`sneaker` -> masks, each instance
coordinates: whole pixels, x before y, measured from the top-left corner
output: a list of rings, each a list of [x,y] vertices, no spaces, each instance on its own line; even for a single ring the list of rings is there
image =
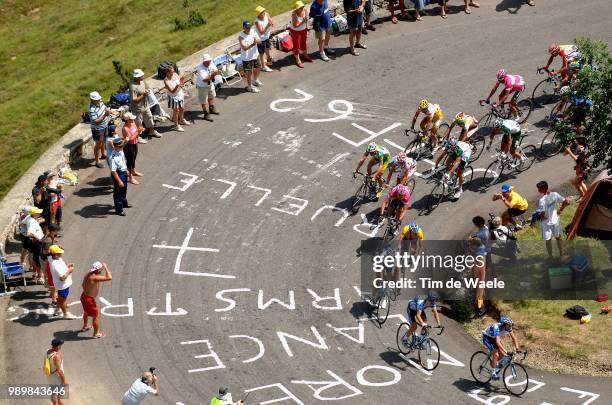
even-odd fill
[[[263,85],[263,83],[258,79],[256,80],[254,80],[253,85],[258,86],[258,87]]]
[[[320,57],[322,60],[327,62],[330,61],[330,58],[328,57],[327,56],[325,53],[322,53]]]
[[[67,312],[67,313],[63,315],[63,318],[69,320],[77,319],[79,318],[70,312]]]
[[[182,125],[191,125],[191,122],[187,120],[183,119],[180,123]]]
[[[163,135],[158,132],[159,131],[154,130],[152,135],[150,136],[157,138],[162,138]]]
[[[144,144],[148,143],[148,141],[141,137],[138,137],[138,143],[140,144]]]
[[[498,377],[497,371],[493,371],[491,375],[492,379],[492,380],[497,381],[499,380],[499,375]]]
[[[273,69],[269,68],[268,66],[264,66],[261,70],[264,72],[273,72]]]
[[[459,188],[455,193],[453,196],[453,199],[459,199],[461,196],[463,191],[462,188]]]
[[[176,125],[175,127],[174,125],[174,129],[179,132],[184,132],[184,128],[180,125]]]
[[[261,91],[257,88],[253,86],[248,86],[246,89],[247,92],[257,93]]]

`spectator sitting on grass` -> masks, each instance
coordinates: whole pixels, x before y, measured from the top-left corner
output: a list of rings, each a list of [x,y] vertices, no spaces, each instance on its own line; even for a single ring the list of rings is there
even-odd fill
[[[198,94],[198,99],[203,111],[203,119],[212,122],[213,120],[210,116],[210,114],[219,114],[214,104],[214,100],[216,96],[215,77],[220,74],[220,73],[216,65],[212,62],[212,58],[210,54],[204,53],[202,63],[196,66],[195,71],[196,86]]]
[[[261,66],[261,70],[264,72],[272,72],[273,70],[267,66],[269,60],[271,64],[272,59],[270,53],[271,46],[270,41],[271,29],[274,24],[272,18],[263,6],[257,6],[255,11],[256,13],[255,27],[261,40],[261,43],[257,45]]]
[[[311,5],[309,15],[312,19],[313,23],[313,29],[318,42],[320,57],[323,61],[328,61],[330,60],[327,54],[332,55],[336,52],[328,48],[332,29],[332,22],[328,4],[328,0],[315,0]]]
[[[144,72],[140,69],[135,69],[133,73],[133,80],[129,88],[130,100],[130,110],[136,117],[136,122],[139,127],[145,127],[147,136],[151,137],[162,138],[161,134],[155,130],[155,125],[152,114],[150,110],[147,96],[152,92],[147,87],[144,81]]]
[[[109,120],[112,115],[116,115],[116,112],[106,106],[98,92],[95,91],[90,93],[90,100],[89,113],[91,125],[91,132],[94,143],[94,154],[95,166],[99,168],[103,167],[102,163],[100,163],[100,158],[105,159],[107,158],[104,146],[106,137],[109,136],[108,131]]]
[[[256,93],[260,91],[257,87],[261,86],[262,82],[258,80],[261,66],[257,46],[261,41],[258,36],[253,33],[251,27],[251,23],[248,21],[243,21],[243,30],[239,35],[239,41],[241,53],[241,57],[243,68],[246,74],[247,86],[246,91]]]
[[[172,109],[173,113],[172,119],[174,123],[174,129],[179,132],[185,132],[181,125],[188,125],[191,123],[184,118],[184,94],[183,90],[184,84],[184,78],[179,76],[175,71],[173,66],[169,65],[166,69],[166,77],[164,81],[165,88],[168,92],[168,108]]]

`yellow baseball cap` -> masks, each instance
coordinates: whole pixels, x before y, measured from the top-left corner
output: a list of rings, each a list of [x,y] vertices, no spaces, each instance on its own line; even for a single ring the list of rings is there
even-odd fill
[[[257,16],[258,16],[266,10],[263,6],[259,5],[261,6],[257,6],[255,10]]]
[[[50,253],[53,254],[63,254],[64,252],[64,251],[60,246],[56,245],[51,245],[49,248]]]
[[[37,207],[31,207],[29,211],[29,214],[32,215],[38,214],[42,214],[43,210]]]

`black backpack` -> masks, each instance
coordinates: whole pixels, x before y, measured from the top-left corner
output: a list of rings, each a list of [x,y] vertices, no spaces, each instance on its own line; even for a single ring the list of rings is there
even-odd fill
[[[169,66],[173,66],[176,73],[180,74],[179,70],[176,63],[171,61],[164,61],[158,65],[157,74],[157,78],[163,81],[166,77],[166,68]]]
[[[585,316],[589,314],[587,310],[583,307],[579,305],[576,305],[566,309],[565,316],[570,319],[576,320],[580,320],[583,316]]]

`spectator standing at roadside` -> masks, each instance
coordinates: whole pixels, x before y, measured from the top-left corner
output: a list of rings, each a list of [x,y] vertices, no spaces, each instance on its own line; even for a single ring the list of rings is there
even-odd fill
[[[336,52],[329,48],[329,43],[332,30],[332,22],[328,4],[328,0],[315,0],[310,7],[309,15],[313,22],[313,29],[318,42],[320,57],[323,61],[330,61],[329,57],[326,55],[334,55]]]
[[[466,14],[470,14],[471,13],[470,6],[477,8],[481,7],[480,6],[479,3],[474,2],[470,0],[464,0],[465,5],[465,9],[464,10]]]
[[[365,0],[364,7],[364,25],[362,29],[362,34],[366,35],[368,34],[367,30],[376,31],[376,28],[371,24],[372,6],[372,0]]]
[[[28,269],[28,266],[32,266],[32,256],[30,250],[31,245],[30,240],[27,236],[27,227],[24,221],[27,216],[30,215],[29,212],[32,207],[30,206],[26,206],[21,209],[19,216],[19,233],[20,239],[22,246],[20,257],[20,261],[22,264],[24,269]]]
[[[118,216],[125,216],[124,208],[128,208],[127,195],[128,175],[127,168],[127,164],[123,150],[123,140],[117,137],[113,139],[113,149],[109,161],[110,161],[109,166],[114,187],[113,188],[113,196],[115,211]]]
[[[267,66],[269,60],[271,64],[272,59],[270,53],[271,46],[270,41],[271,29],[274,25],[271,17],[263,6],[257,6],[255,11],[256,13],[255,27],[261,41],[257,46],[260,59],[261,69],[264,72],[272,72],[273,70]]]
[[[72,282],[72,274],[74,270],[74,264],[70,263],[67,266],[62,257],[64,251],[59,245],[51,245],[49,249],[52,259],[50,266],[53,279],[53,283],[57,292],[57,303],[58,307],[53,316],[58,316],[63,313],[63,318],[66,319],[77,319],[77,317],[68,311],[67,300]]]
[[[48,170],[43,173],[47,180],[47,189],[49,193],[50,197],[50,208],[51,212],[50,219],[50,223],[59,225],[57,226],[61,228],[62,212],[62,198],[63,186],[62,184],[58,184],[54,174],[52,171]]]
[[[475,233],[470,236],[470,239],[473,243],[473,255],[476,259],[473,268],[474,278],[480,281],[486,281],[486,266],[487,256],[490,251],[490,238],[489,231],[485,223],[485,219],[480,216],[475,216],[472,221],[477,230]],[[484,289],[477,286],[476,295],[476,313],[479,317],[483,316],[486,312],[484,304]]]
[[[42,210],[42,217],[47,223],[51,223],[51,197],[48,190],[47,177],[43,174],[38,177],[35,185],[32,191],[34,205]]]
[[[293,45],[293,53],[296,65],[300,68],[303,68],[304,66],[300,58],[300,53],[303,52],[303,60],[306,62],[313,62],[312,58],[308,55],[307,44],[308,22],[309,17],[305,9],[304,3],[300,0],[297,0],[294,6],[294,9],[291,15],[291,21],[289,26],[289,30]]]
[[[257,35],[252,32],[250,21],[243,21],[243,30],[239,35],[239,41],[241,52],[241,58],[247,81],[247,86],[246,91],[256,93],[260,91],[258,87],[262,85],[262,82],[258,80],[261,68],[257,46],[261,41]]]
[[[93,263],[93,265],[89,272],[85,275],[82,283],[83,291],[80,297],[80,299],[83,309],[83,326],[80,332],[85,332],[93,327],[93,338],[102,338],[106,336],[106,333],[99,331],[99,309],[96,302],[96,298],[99,292],[99,283],[112,280],[112,275],[106,263],[102,263],[97,261]],[[88,318],[92,316],[92,325],[89,325]],[[102,274],[102,270],[104,271],[104,275]]]
[[[130,388],[123,394],[121,405],[141,405],[147,394],[151,394],[159,397],[160,387],[159,389],[158,377],[150,372],[144,372],[141,378],[134,381]]]
[[[48,288],[51,300],[51,305],[57,305],[57,293],[53,281],[53,277],[51,271],[51,263],[52,259],[50,251],[50,247],[58,243],[57,234],[59,227],[55,224],[49,224],[46,228],[45,236],[42,241],[41,252],[41,266],[44,270],[46,276],[47,288]]]
[[[51,349],[47,350],[46,355],[50,362],[51,368],[51,374],[47,377],[48,385],[60,385],[67,386],[68,382],[63,367],[63,360],[60,352],[64,342],[62,339],[53,339],[51,342]],[[64,405],[63,395],[53,394],[49,397],[54,405]]]
[[[139,127],[145,127],[147,136],[151,137],[162,138],[161,134],[155,130],[155,125],[152,114],[150,110],[147,96],[152,91],[146,87],[144,80],[144,72],[140,69],[135,69],[133,73],[133,80],[129,87],[130,103],[130,110],[136,117],[136,122]]]
[[[196,66],[195,70],[196,86],[198,94],[198,99],[203,111],[203,119],[212,122],[213,120],[210,116],[210,114],[219,114],[214,104],[214,100],[216,96],[215,77],[220,74],[217,66],[213,63],[211,55],[207,53],[204,53],[202,63]]]
[[[552,247],[552,237],[554,236],[557,241],[557,245],[561,259],[563,259],[563,246],[561,238],[562,234],[559,214],[569,205],[569,200],[556,192],[549,192],[547,181],[539,181],[536,186],[539,193],[543,195],[540,199],[537,211],[540,215],[541,225],[542,239],[546,241],[546,247],[549,260],[553,260]],[[561,205],[557,213],[557,204]]]
[[[407,17],[406,9],[405,7],[405,3],[403,3],[407,0],[389,0],[388,3],[389,4],[388,8],[391,15],[391,20],[393,24],[397,24],[398,20],[395,16],[395,12],[399,7],[401,17]],[[396,3],[398,3],[398,5],[396,8]]]
[[[181,125],[190,125],[189,121],[185,120],[184,115],[184,94],[183,90],[184,84],[184,78],[179,76],[175,71],[173,66],[169,65],[166,69],[166,76],[164,83],[166,89],[168,93],[168,108],[172,109],[173,112],[172,119],[174,123],[174,129],[179,132],[185,132]]]
[[[28,243],[26,247],[32,255],[32,264],[34,268],[34,282],[37,284],[44,284],[43,274],[41,268],[40,257],[42,245],[42,240],[44,237],[44,233],[40,224],[45,220],[41,217],[42,211],[39,207],[31,207],[28,215],[23,221],[26,231],[26,238],[28,239]]]
[[[574,171],[575,169],[575,178],[571,180],[571,182],[579,193],[580,195],[579,199],[582,199],[585,195],[588,189],[585,180],[587,179],[590,167],[589,162],[589,156],[590,158],[585,139],[581,137],[575,139],[570,147],[566,148],[564,154],[570,156],[575,162]]]
[[[98,91],[90,92],[90,101],[89,112],[92,137],[94,142],[94,154],[95,166],[99,168],[103,167],[102,163],[100,163],[100,158],[105,159],[107,158],[104,146],[106,136],[113,136],[108,133],[108,127],[111,116],[116,113],[105,105]]]
[[[359,52],[354,49],[357,48],[367,49],[366,45],[361,43],[361,31],[363,24],[364,0],[343,0],[344,11],[346,12],[347,24],[349,28],[349,51],[353,56],[358,56]]]
[[[437,2],[440,6],[440,14],[443,19],[447,18],[446,14],[448,10],[446,4],[446,0],[414,0],[415,8],[415,18],[418,22],[422,20],[421,13],[426,14],[425,9],[424,11],[425,6],[429,5],[429,4]]]
[[[142,129],[137,126],[135,122],[135,115],[127,111],[122,118],[126,121],[122,129],[122,136],[124,143],[124,152],[128,174],[128,181],[133,184],[140,184],[134,177],[138,176],[143,176],[143,173],[136,171],[135,164],[138,152],[138,139]]]

